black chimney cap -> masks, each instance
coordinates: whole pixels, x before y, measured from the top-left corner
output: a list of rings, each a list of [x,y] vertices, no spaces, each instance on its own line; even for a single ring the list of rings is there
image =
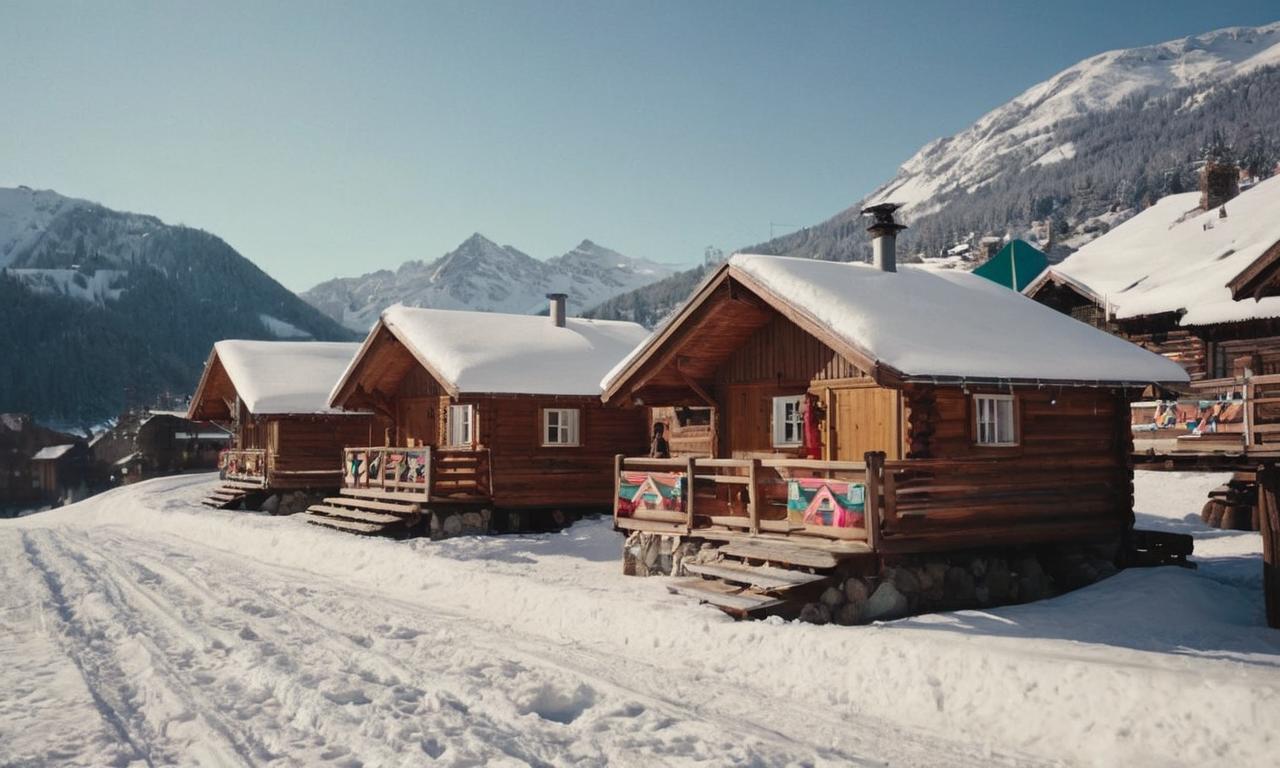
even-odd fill
[[[899,204],[888,202],[882,202],[862,209],[861,214],[875,217],[872,224],[867,231],[874,231],[878,229],[890,229],[894,232],[908,228],[894,220],[894,212],[903,206]]]

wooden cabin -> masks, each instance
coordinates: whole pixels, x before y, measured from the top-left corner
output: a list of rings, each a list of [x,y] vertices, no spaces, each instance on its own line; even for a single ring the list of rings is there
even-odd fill
[[[372,414],[355,409],[343,410],[328,406],[329,393],[360,347],[356,343],[223,340],[215,343],[189,407],[187,419],[225,424],[234,436],[234,446],[223,453],[220,468],[225,482],[204,502],[209,506],[224,507],[257,503],[281,491],[336,489],[341,483],[341,471],[337,464],[346,445],[367,443],[383,433]]]
[[[647,441],[645,413],[605,407],[600,400],[600,379],[648,334],[635,323],[564,318],[563,295],[554,294],[550,317],[395,307],[385,310],[333,392],[332,407],[373,411],[389,423],[384,440],[348,443],[343,468],[343,496],[312,508],[314,522],[361,533],[392,531],[426,520],[434,534],[456,533],[459,520],[469,529],[489,530],[494,512],[531,518],[536,513],[610,509],[613,458],[616,451],[641,452]]]
[[[628,454],[616,460],[615,524],[628,534],[712,541],[725,556],[824,571],[851,559],[882,559],[931,551],[1065,541],[1120,541],[1133,523],[1128,402],[1150,385],[1185,385],[1187,374],[1172,362],[1044,307],[1000,285],[965,272],[896,266],[882,241],[899,227],[887,216],[875,240],[881,266],[738,254],[712,274],[674,316],[604,382],[604,402],[628,409],[704,407],[712,410],[708,453],[662,461]],[[671,490],[665,497],[651,492],[653,485]]]
[[[45,502],[72,503],[89,495],[91,455],[84,441],[78,440],[70,443],[42,447],[31,458],[34,485]]]
[[[1268,452],[1280,447],[1280,410],[1268,405],[1256,410],[1247,400],[1274,398],[1280,387],[1280,216],[1280,180],[1278,176],[1204,209],[1205,192],[1169,195],[1039,275],[1024,291],[1039,302],[1168,357],[1186,369],[1192,382],[1180,392],[1153,393],[1148,405],[1134,412],[1135,439],[1142,453]],[[1160,418],[1176,410],[1180,416],[1171,425]]]

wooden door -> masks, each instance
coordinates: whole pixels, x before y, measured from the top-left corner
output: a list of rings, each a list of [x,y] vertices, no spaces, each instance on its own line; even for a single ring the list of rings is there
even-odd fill
[[[398,427],[397,444],[403,446],[415,445],[420,442],[426,445],[435,445],[437,432],[435,421],[438,398],[404,398],[398,401],[397,425]]]
[[[834,427],[832,460],[851,461],[862,461],[867,451],[884,451],[890,459],[901,458],[900,411],[900,399],[898,391],[875,387],[859,387],[833,390]]]

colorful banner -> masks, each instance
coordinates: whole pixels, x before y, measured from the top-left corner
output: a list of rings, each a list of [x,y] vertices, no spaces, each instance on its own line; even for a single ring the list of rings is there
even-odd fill
[[[788,518],[791,523],[846,528],[864,526],[865,488],[862,484],[837,481],[824,478],[788,479]]]
[[[665,473],[623,472],[619,482],[618,507],[618,515],[622,517],[634,517],[637,510],[684,511],[684,476],[679,473]]]

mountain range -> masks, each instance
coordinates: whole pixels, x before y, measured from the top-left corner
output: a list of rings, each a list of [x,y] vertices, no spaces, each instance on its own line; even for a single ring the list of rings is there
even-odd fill
[[[534,314],[547,309],[546,293],[568,293],[570,312],[577,312],[613,297],[670,276],[675,270],[665,265],[626,256],[586,239],[563,255],[542,261],[508,245],[499,245],[476,232],[451,252],[433,261],[407,261],[394,271],[380,270],[357,277],[337,278],[320,284],[301,294],[306,301],[351,329],[362,332],[369,330],[383,309],[397,303],[411,306]]]
[[[904,163],[894,177],[824,222],[738,250],[846,261],[869,259],[870,245],[861,211],[868,204],[887,201],[903,204],[900,219],[910,227],[899,236],[899,260],[933,259],[977,245],[984,236],[1019,237],[1042,242],[1058,260],[1161,197],[1196,188],[1197,163],[1210,145],[1223,143],[1246,172],[1261,178],[1275,173],[1280,154],[1280,22],[1264,26],[1229,28],[1159,44],[1103,53],[1081,61],[987,113],[961,133],[930,142]],[[693,290],[704,269],[698,267],[630,294],[619,295],[588,313],[594,316],[657,323]],[[958,266],[971,269],[978,262],[959,260]]]
[[[24,187],[0,189],[0,362],[0,411],[28,412],[47,422],[71,426],[95,423],[118,412],[126,405],[151,403],[159,394],[191,392],[213,342],[222,338],[348,340],[356,336],[290,292],[219,238],[201,230],[166,224],[152,216],[116,211],[91,202]]]

